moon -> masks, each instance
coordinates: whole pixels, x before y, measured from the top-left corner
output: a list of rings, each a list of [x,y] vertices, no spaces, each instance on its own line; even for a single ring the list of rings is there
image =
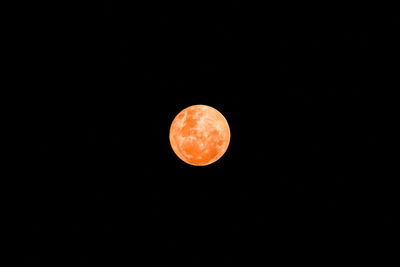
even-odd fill
[[[192,105],[182,110],[174,119],[171,125],[169,136],[171,146],[175,154],[183,161],[191,165],[198,166],[204,166],[214,163],[222,157],[228,148],[230,141],[230,129],[227,121],[223,115],[217,110],[215,108],[205,105]]]

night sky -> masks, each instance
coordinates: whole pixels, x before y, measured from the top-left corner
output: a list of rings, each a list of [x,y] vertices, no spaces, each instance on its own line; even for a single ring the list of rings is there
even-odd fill
[[[360,9],[282,4],[258,4],[242,1],[219,2],[187,1],[183,3],[136,1],[117,2],[106,0],[90,5],[70,6],[62,20],[54,10],[51,20],[43,20],[32,36],[37,73],[30,81],[37,84],[32,108],[28,115],[34,125],[27,130],[30,140],[28,174],[18,179],[13,211],[20,219],[10,220],[18,235],[10,266],[50,263],[54,266],[188,266],[363,266],[364,261],[381,263],[389,258],[370,253],[377,244],[384,246],[393,238],[395,193],[392,178],[382,173],[382,99],[381,87],[391,87],[387,77],[396,73],[386,63],[399,44],[394,35],[400,23],[399,17],[389,14],[381,16]],[[231,131],[230,146],[222,158],[213,164],[202,167],[187,165],[174,154],[169,143],[169,128],[173,119],[183,109],[194,104],[205,104],[218,109],[228,121]],[[384,255],[392,253],[389,246]]]

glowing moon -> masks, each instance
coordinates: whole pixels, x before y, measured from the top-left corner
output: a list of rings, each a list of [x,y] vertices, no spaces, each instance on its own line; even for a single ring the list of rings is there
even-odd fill
[[[171,125],[169,136],[171,146],[176,155],[183,161],[194,166],[204,166],[213,163],[222,157],[229,145],[230,139],[230,129],[227,121],[223,115],[218,110],[206,105],[194,105],[186,108],[179,113],[174,119]]]

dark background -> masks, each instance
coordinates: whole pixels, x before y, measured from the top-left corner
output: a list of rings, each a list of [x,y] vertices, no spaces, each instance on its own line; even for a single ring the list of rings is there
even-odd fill
[[[376,246],[383,247],[392,239],[395,198],[392,177],[383,174],[382,160],[382,87],[391,87],[387,78],[396,72],[390,68],[390,57],[398,45],[394,35],[399,25],[399,16],[346,7],[294,5],[287,3],[258,5],[235,0],[230,2],[160,3],[127,3],[102,0],[92,5],[47,7],[46,17],[38,16],[30,38],[33,74],[29,79],[35,86],[33,106],[28,115],[34,124],[29,129],[28,175],[19,178],[17,192],[11,202],[18,206],[10,220],[18,236],[14,241],[11,263],[66,265],[170,266],[280,266],[317,264],[321,266],[361,266],[364,261],[384,262],[392,252],[389,246],[382,257],[377,255]],[[169,127],[176,114],[186,107],[195,104],[205,104],[217,108],[228,120],[231,130],[231,143],[225,155],[213,165],[194,167],[181,162],[173,153],[168,140]]]

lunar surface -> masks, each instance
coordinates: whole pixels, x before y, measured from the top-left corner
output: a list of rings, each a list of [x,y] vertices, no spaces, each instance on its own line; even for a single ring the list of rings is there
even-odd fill
[[[181,111],[174,119],[171,125],[170,130],[169,137],[172,149],[180,159],[189,164],[196,166],[203,166],[211,164],[220,159],[227,149],[230,141],[230,131],[228,123],[223,115],[218,110],[206,105],[193,105]]]

